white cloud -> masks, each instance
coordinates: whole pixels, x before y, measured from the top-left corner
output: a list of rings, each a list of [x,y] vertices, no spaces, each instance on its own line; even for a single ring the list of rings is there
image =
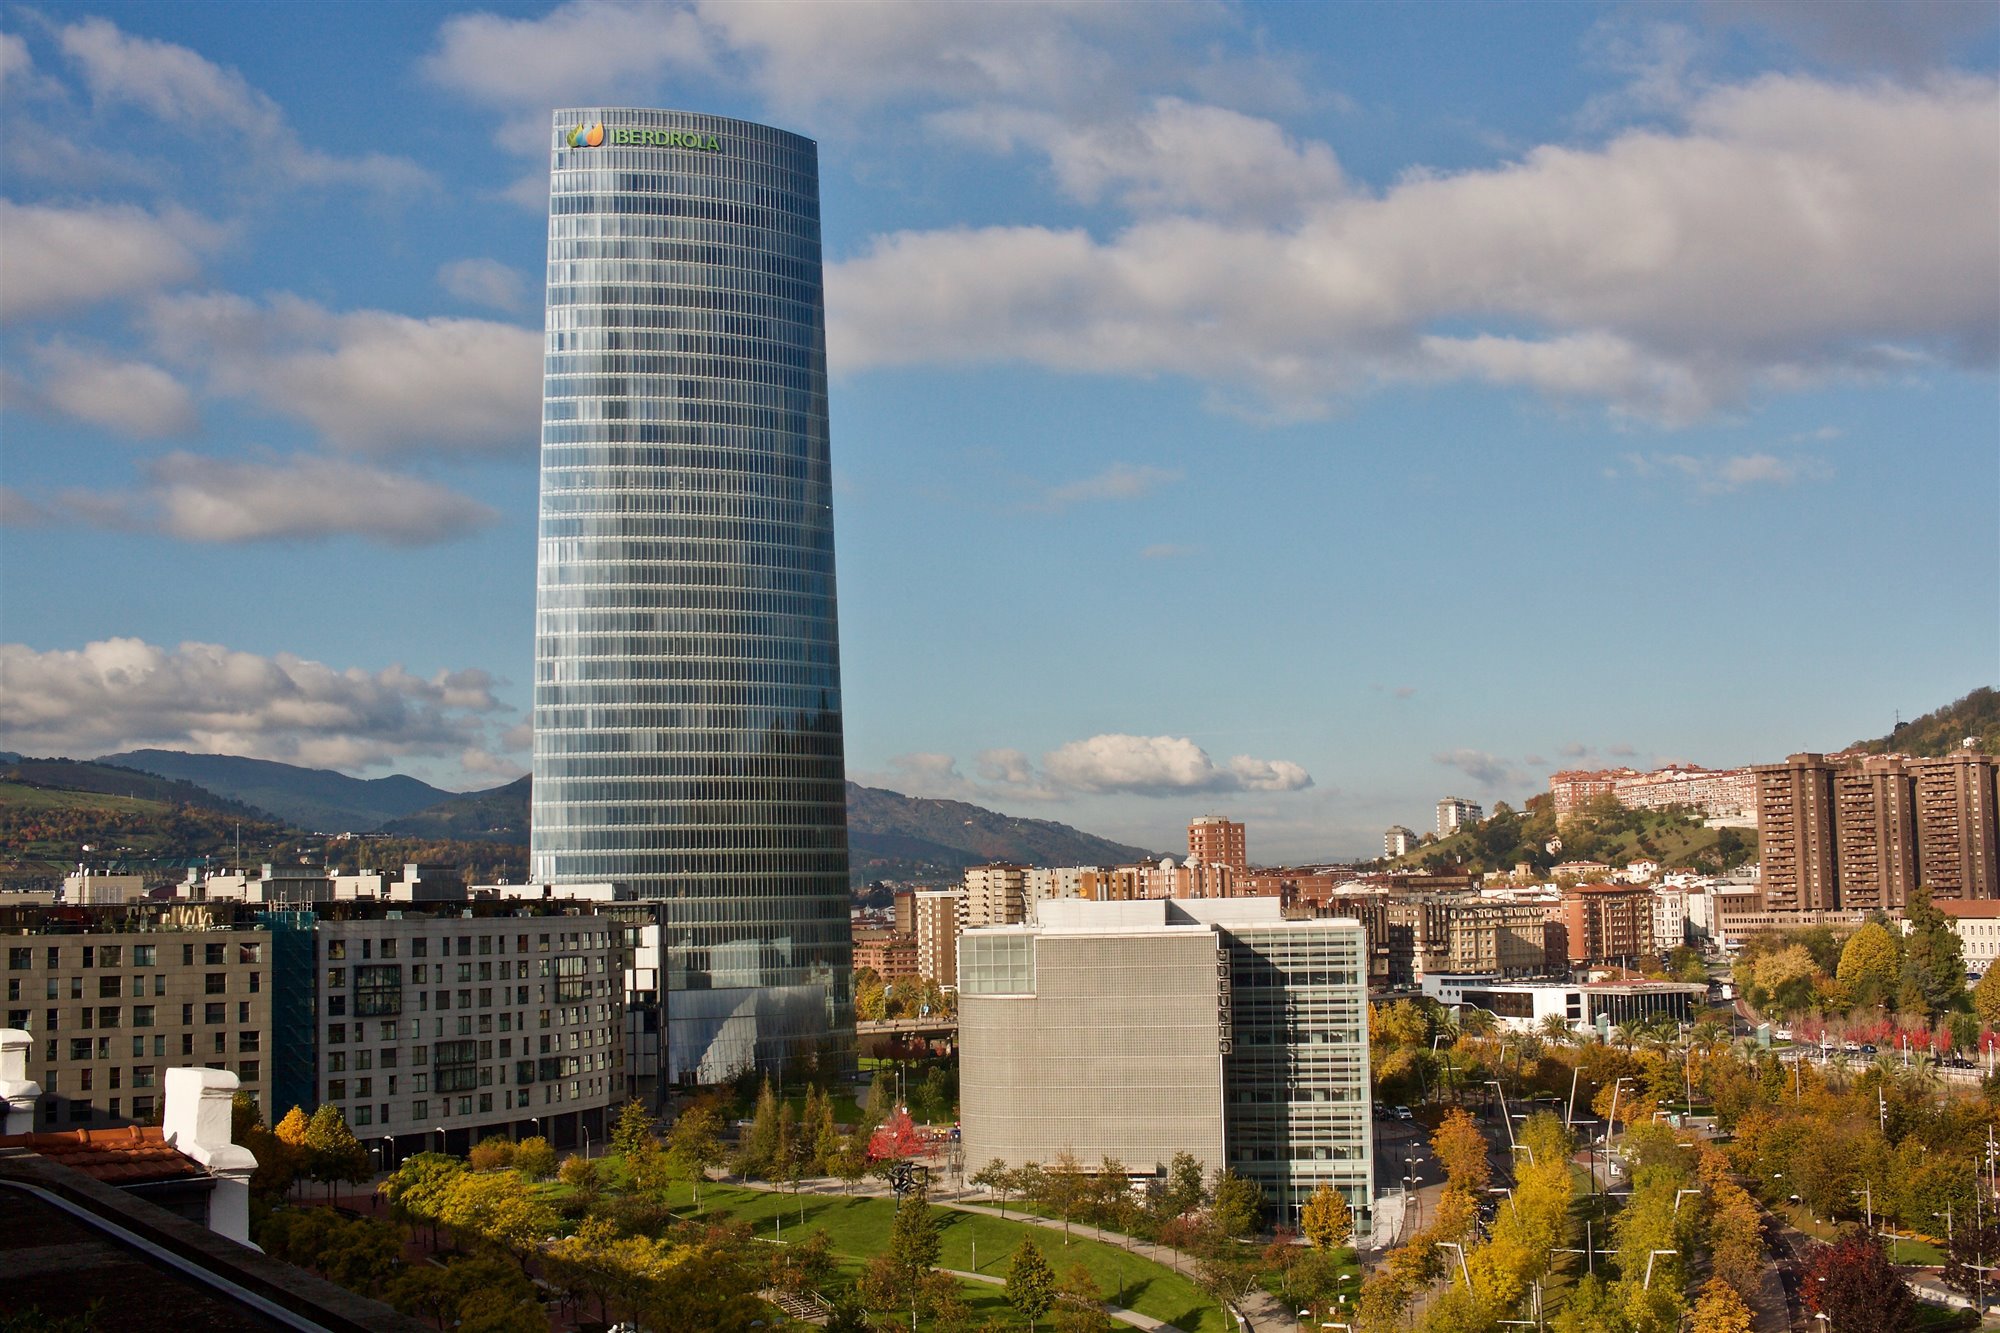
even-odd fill
[[[1378,196],[1330,197],[1294,226],[1257,226],[1196,217],[1148,217],[1106,241],[1079,230],[1015,227],[893,233],[828,273],[829,340],[837,367],[1021,361],[1074,373],[1180,374],[1300,415],[1372,385],[1414,379],[1470,378],[1605,402],[1655,420],[1683,422],[1756,391],[1923,364],[1930,359],[1989,366],[1997,350],[1991,295],[2000,282],[2000,147],[1993,134],[1995,81],[1951,76],[1914,88],[1772,76],[1700,97],[1677,132],[1628,129],[1597,148],[1541,147],[1500,168],[1408,179]]]
[[[25,40],[16,34],[0,32],[0,88],[9,88],[32,76],[33,62]]]
[[[408,159],[375,153],[345,159],[303,146],[276,102],[233,71],[217,65],[185,46],[128,34],[106,19],[92,17],[59,29],[57,36],[63,52],[76,64],[96,105],[129,105],[188,134],[208,137],[224,130],[235,134],[264,171],[275,172],[304,185],[356,184],[383,190],[407,190],[429,185],[430,175]]]
[[[1163,469],[1145,465],[1135,465],[1115,462],[1098,474],[1046,489],[1043,504],[1050,508],[1061,508],[1078,503],[1098,501],[1118,501],[1142,498],[1163,486],[1181,481],[1185,475],[1180,469]]]
[[[1056,786],[1082,792],[1123,792],[1155,795],[1188,792],[1248,790],[1289,792],[1313,785],[1309,774],[1294,762],[1239,756],[1219,767],[1200,746],[1186,738],[1105,734],[1066,744],[1044,755],[1041,764],[1048,780]]]
[[[525,282],[517,271],[498,261],[486,258],[471,258],[446,263],[439,268],[437,276],[439,284],[447,293],[465,301],[509,312],[518,311],[524,302]]]
[[[15,528],[34,528],[50,526],[59,521],[59,515],[12,487],[0,486],[0,527]]]
[[[34,372],[31,381],[9,376],[8,399],[96,424],[128,436],[143,438],[189,433],[199,425],[199,415],[190,391],[166,371],[149,363],[124,360],[100,350],[58,340],[31,350]]]
[[[1704,494],[1725,494],[1756,486],[1788,487],[1802,481],[1824,480],[1832,475],[1832,468],[1821,459],[1800,455],[1782,457],[1764,452],[1722,457],[1699,457],[1682,454],[1628,454],[1624,459],[1634,474],[1644,478],[1661,475],[1680,478]]]
[[[70,491],[36,506],[78,522],[116,530],[139,529],[197,543],[309,542],[350,535],[395,546],[424,546],[451,540],[494,523],[500,515],[491,507],[430,482],[337,459],[298,456],[270,462],[236,461],[176,452],[146,463],[143,484],[129,491]]]
[[[79,650],[37,651],[21,644],[0,644],[0,745],[23,752],[83,757],[141,747],[183,748],[346,769],[366,768],[416,756],[455,756],[484,744],[490,718],[508,711],[493,695],[491,678],[482,670],[442,671],[424,679],[395,665],[379,671],[335,667],[285,654],[268,657],[192,641],[169,648],[121,637],[92,643]]]
[[[1432,755],[1434,762],[1457,770],[1483,786],[1495,787],[1505,784],[1517,785],[1531,780],[1512,769],[1509,761],[1486,752],[1467,747]]]
[[[271,410],[307,421],[337,446],[370,452],[413,450],[529,457],[539,436],[541,334],[485,319],[417,318],[376,310],[336,313],[295,297],[278,296],[265,306],[228,294],[162,298],[152,304],[147,317],[158,354],[203,369],[212,392],[255,399]]]
[[[1323,144],[1299,141],[1273,122],[1219,107],[1161,96],[1138,116],[1077,124],[1049,112],[981,106],[938,113],[930,123],[948,134],[998,150],[1028,149],[1046,154],[1059,185],[1072,197],[1087,204],[1115,195],[1128,210],[1141,213],[1193,212],[1223,217],[1292,220],[1307,206],[1325,204],[1343,192],[1343,175],[1333,152]]]
[[[223,239],[219,228],[185,213],[154,214],[136,207],[107,205],[68,207],[0,202],[0,316],[9,319],[71,314],[93,304],[149,292],[193,279],[200,268],[198,255]]]

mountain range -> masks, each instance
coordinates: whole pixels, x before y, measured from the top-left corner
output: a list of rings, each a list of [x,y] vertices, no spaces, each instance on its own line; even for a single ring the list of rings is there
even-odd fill
[[[251,806],[292,825],[324,833],[367,832],[421,840],[489,841],[524,846],[528,840],[531,779],[526,776],[494,789],[454,794],[402,775],[364,781],[332,771],[233,756],[146,749],[106,756],[77,770],[109,765],[167,778],[188,804],[216,804],[190,798],[188,784],[205,796],[213,792],[235,812]],[[1152,857],[1158,853],[1104,839],[1053,821],[1019,818],[963,802],[913,797],[849,782],[847,788],[851,864],[854,881],[954,879],[968,866],[1002,860],[1045,865],[1116,864]]]

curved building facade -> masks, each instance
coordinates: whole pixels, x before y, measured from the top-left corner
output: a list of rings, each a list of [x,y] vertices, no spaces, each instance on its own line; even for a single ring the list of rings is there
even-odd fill
[[[712,1081],[850,1038],[848,879],[816,149],[812,140],[761,125],[692,113],[607,107],[556,111],[553,126],[538,563],[531,873],[539,883],[619,885],[621,895],[652,901],[659,934],[663,1079]]]

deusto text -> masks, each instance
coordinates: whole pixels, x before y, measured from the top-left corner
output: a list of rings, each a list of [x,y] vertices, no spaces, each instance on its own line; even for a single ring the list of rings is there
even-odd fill
[[[611,146],[626,146],[676,148],[719,153],[722,147],[715,136],[706,136],[693,132],[614,127],[609,130]]]

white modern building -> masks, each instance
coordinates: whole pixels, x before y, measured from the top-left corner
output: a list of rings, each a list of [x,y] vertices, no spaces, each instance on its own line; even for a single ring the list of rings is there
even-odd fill
[[[1420,984],[1424,993],[1449,1008],[1468,1007],[1492,1013],[1502,1028],[1526,1033],[1537,1029],[1550,1017],[1560,1017],[1575,1031],[1617,1026],[1666,1013],[1679,1022],[1691,1022],[1707,999],[1708,987],[1694,983],[1517,981],[1492,976],[1438,975],[1426,975]]]
[[[1273,898],[1044,902],[1037,924],[970,929],[959,940],[961,1117],[967,1162],[1048,1163],[1067,1151],[1089,1171],[1117,1161],[1133,1176],[1154,1176],[1177,1152],[1190,1152],[1210,1171],[1226,1167],[1260,1184],[1278,1219],[1295,1226],[1300,1206],[1324,1182],[1345,1192],[1365,1235],[1372,1207],[1372,1145],[1366,1015],[1366,941],[1359,921],[1336,919],[1286,921]]]

